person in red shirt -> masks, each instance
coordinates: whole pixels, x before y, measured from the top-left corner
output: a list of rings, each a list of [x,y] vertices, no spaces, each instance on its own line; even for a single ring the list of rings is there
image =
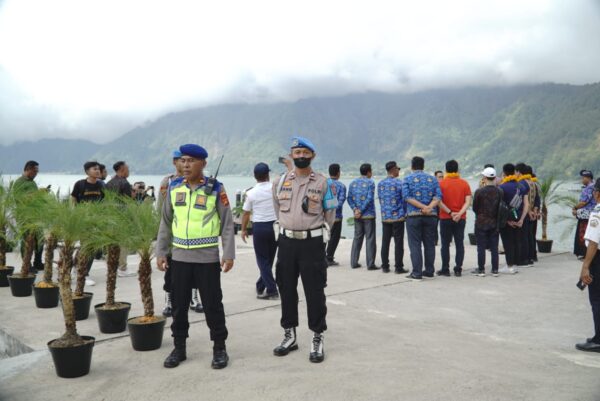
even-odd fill
[[[461,179],[458,170],[458,162],[454,160],[446,161],[445,169],[446,173],[444,179],[440,182],[440,186],[442,194],[442,200],[440,203],[440,227],[442,268],[437,273],[438,276],[450,276],[450,271],[449,267],[450,259],[450,244],[453,238],[454,240],[456,251],[454,271],[454,275],[458,277],[462,276],[462,266],[464,258],[464,233],[466,221],[466,212],[471,203],[472,196],[471,189],[467,181]]]

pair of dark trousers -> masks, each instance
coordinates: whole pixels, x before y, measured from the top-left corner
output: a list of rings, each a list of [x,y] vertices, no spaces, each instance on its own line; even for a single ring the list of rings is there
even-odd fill
[[[326,257],[328,261],[333,261],[334,259],[335,252],[339,243],[341,235],[342,225],[342,220],[338,221],[335,221],[330,233],[330,238],[327,244],[326,253]]]
[[[257,292],[262,292],[266,289],[267,294],[273,294],[277,293],[277,288],[272,269],[277,249],[277,244],[273,227],[274,220],[269,222],[253,222],[252,226],[253,242],[256,259],[260,274],[256,284]]]
[[[404,250],[404,221],[398,221],[394,222],[382,222],[382,239],[381,252],[382,268],[390,268],[389,257],[389,250],[391,239],[394,238],[394,246],[395,268],[403,268],[404,266],[403,262]]]
[[[507,225],[500,232],[505,253],[506,262],[509,267],[517,264],[518,253],[518,243],[519,229],[511,227]]]
[[[366,241],[366,255],[367,267],[375,266],[376,248],[376,237],[375,226],[376,222],[375,219],[361,219],[354,219],[354,237],[351,252],[351,266],[354,267],[359,264],[359,259],[363,241],[364,238]]]
[[[409,216],[406,221],[406,228],[412,266],[412,274],[417,277],[422,277],[423,269],[423,252],[424,254],[424,262],[425,272],[429,275],[433,275],[434,271],[435,253],[435,235],[438,223],[438,218],[429,216]]]
[[[522,227],[518,228],[517,235],[517,259],[516,261],[518,266],[525,266],[529,264],[529,258],[530,236],[530,221],[528,217],[526,217],[523,222]]]
[[[598,252],[595,257],[590,268],[590,272],[593,277],[593,281],[588,287],[589,295],[589,299],[592,309],[594,326],[595,330],[595,334],[593,338],[593,342],[600,344],[600,252]]]
[[[203,306],[207,324],[210,330],[210,340],[219,342],[225,341],[228,335],[225,323],[225,315],[222,300],[222,293],[220,279],[221,270],[219,262],[207,263],[189,263],[173,260],[170,265],[171,273],[171,281],[173,312],[173,321],[171,325],[172,335],[176,340],[187,338],[189,326],[188,315],[189,307],[192,295],[192,288],[198,288]]]
[[[536,219],[531,221],[530,228],[530,259],[534,261],[537,261],[537,232],[538,220]]]
[[[313,332],[321,333],[327,329],[326,320],[327,308],[324,290],[327,279],[327,265],[325,257],[325,249],[322,237],[318,237],[306,239],[293,239],[280,235],[278,243],[278,251],[276,267],[276,278],[280,294],[282,315],[280,323],[283,328],[298,327],[298,296],[297,289],[299,276],[302,281],[307,305],[308,325]]]
[[[466,220],[462,219],[456,222],[451,219],[440,219],[441,247],[442,271],[449,271],[450,255],[450,244],[454,238],[456,250],[454,271],[461,272],[464,259],[464,233]]]
[[[498,271],[499,263],[498,249],[499,237],[499,233],[496,228],[488,229],[482,229],[476,227],[475,231],[477,246],[478,266],[479,270],[485,270],[486,249],[489,249],[491,253],[491,259],[492,271]]]
[[[577,256],[585,257],[587,249],[585,245],[584,235],[587,228],[588,223],[589,219],[577,219],[577,225],[575,233],[574,244],[574,249],[573,253]]]

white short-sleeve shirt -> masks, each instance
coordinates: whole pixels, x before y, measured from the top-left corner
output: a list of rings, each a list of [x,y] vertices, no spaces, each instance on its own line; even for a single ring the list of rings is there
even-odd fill
[[[252,212],[252,222],[269,222],[277,220],[274,207],[273,200],[272,184],[269,182],[261,182],[256,184],[253,188],[246,192],[246,198],[242,209],[247,212]]]
[[[600,245],[600,206],[596,206],[590,215],[590,216],[584,237],[587,247],[590,240]]]

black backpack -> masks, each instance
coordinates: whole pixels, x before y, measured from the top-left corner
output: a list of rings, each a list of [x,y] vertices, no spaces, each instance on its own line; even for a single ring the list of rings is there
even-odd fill
[[[498,229],[502,229],[506,227],[507,223],[511,217],[511,208],[506,203],[503,198],[503,190],[500,188],[496,188],[498,189],[499,199],[498,206],[497,223]]]

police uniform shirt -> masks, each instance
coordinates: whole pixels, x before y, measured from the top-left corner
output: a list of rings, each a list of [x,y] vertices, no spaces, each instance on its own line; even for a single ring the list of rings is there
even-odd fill
[[[584,237],[587,246],[589,245],[589,241],[592,241],[600,245],[600,205],[597,205],[591,213]]]
[[[280,186],[281,177],[273,183],[273,198],[275,210],[277,216],[281,227],[290,230],[308,230],[322,227],[325,221],[331,228],[335,218],[335,209],[323,212],[323,199],[328,188],[327,179],[325,176],[312,172],[306,176],[297,176],[294,170],[285,175],[283,182]],[[307,212],[303,212],[302,205],[305,196],[307,199]]]
[[[162,216],[157,240],[156,253],[157,257],[165,257],[172,252],[172,259],[177,261],[189,263],[212,263],[220,261],[218,246],[203,248],[185,249],[172,246],[172,227],[174,211],[173,206],[168,192],[162,210]],[[235,259],[235,239],[233,219],[228,198],[223,185],[219,182],[219,194],[217,194],[216,208],[220,219],[221,233],[221,237],[224,259]],[[204,185],[200,185],[195,191],[203,191]],[[184,182],[178,182],[174,185],[188,185]],[[172,183],[170,189],[172,189],[174,184]]]

